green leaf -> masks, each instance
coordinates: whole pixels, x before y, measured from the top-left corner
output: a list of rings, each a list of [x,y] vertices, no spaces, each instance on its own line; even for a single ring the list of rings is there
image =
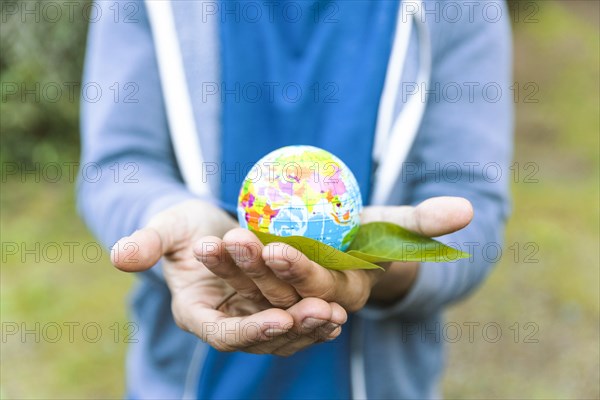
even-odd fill
[[[321,242],[305,237],[299,236],[282,237],[263,232],[253,231],[263,244],[278,242],[287,244],[302,252],[311,260],[326,268],[335,270],[374,269],[382,268],[377,263],[397,261],[442,262],[453,261],[471,256],[467,253],[452,248],[432,239],[415,234],[394,224],[382,222],[374,222],[360,226],[357,234],[347,252],[342,252]]]
[[[287,244],[302,252],[311,260],[326,268],[334,270],[371,269],[381,269],[381,267],[361,258],[340,251],[330,246],[323,243],[306,237],[298,236],[281,237],[267,233],[252,230],[264,245],[275,242],[279,242]]]
[[[392,223],[380,222],[375,222],[362,225],[348,250],[348,254],[372,263],[398,261],[441,262],[453,261],[463,258],[467,258],[471,255],[461,251],[445,245],[433,239],[416,234]]]

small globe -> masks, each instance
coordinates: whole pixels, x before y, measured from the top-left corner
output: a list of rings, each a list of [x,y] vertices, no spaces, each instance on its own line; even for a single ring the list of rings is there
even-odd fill
[[[358,231],[362,202],[358,183],[349,168],[338,158],[325,150],[311,146],[287,146],[269,153],[255,164],[243,181],[238,200],[238,219],[241,226],[256,231],[264,232],[279,236],[303,236],[320,241],[342,251],[346,250]]]

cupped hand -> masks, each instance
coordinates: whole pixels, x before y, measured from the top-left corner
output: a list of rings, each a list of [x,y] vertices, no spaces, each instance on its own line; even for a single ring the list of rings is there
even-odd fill
[[[317,298],[297,298],[284,309],[274,306],[263,296],[258,295],[257,285],[252,280],[244,281],[236,278],[235,273],[214,273],[214,268],[208,269],[194,254],[194,247],[201,247],[207,238],[217,239],[236,227],[237,223],[223,211],[209,203],[192,199],[155,215],[144,228],[118,241],[111,252],[111,260],[116,267],[126,272],[137,272],[149,269],[162,258],[163,274],[172,296],[172,312],[178,326],[194,334],[217,349],[223,351],[239,350],[252,353],[266,353],[282,355],[289,355],[314,343],[335,338],[340,334],[342,325],[347,317],[345,310],[338,304]],[[201,259],[211,266],[210,256]],[[215,247],[220,254],[224,249]]]
[[[255,303],[268,303],[284,309],[306,298],[315,298],[339,304],[350,312],[360,310],[369,299],[381,302],[392,302],[402,297],[410,288],[418,272],[418,263],[393,263],[384,265],[385,270],[350,270],[342,271],[325,269],[291,246],[281,243],[272,243],[264,247],[256,236],[248,230],[236,228],[227,232],[222,240],[216,237],[204,237],[194,249],[195,255],[217,276],[222,278],[243,297]],[[416,206],[382,206],[366,207],[361,216],[361,223],[380,221],[394,223],[421,235],[435,237],[454,232],[463,228],[470,223],[473,215],[472,205],[465,199],[456,197],[438,197],[429,199]]]

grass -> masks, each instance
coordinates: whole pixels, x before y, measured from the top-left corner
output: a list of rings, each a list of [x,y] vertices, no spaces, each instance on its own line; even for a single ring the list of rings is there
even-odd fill
[[[447,398],[570,398],[599,398],[599,256],[598,170],[599,96],[598,26],[588,15],[594,11],[581,1],[573,12],[565,2],[541,2],[537,23],[517,25],[515,32],[515,81],[534,82],[539,86],[538,103],[517,103],[516,162],[523,168],[527,162],[536,163],[538,183],[516,182],[513,187],[515,209],[508,227],[503,259],[480,291],[451,309],[446,319],[463,327],[461,339],[448,344],[449,360],[442,390]],[[68,182],[52,184],[22,183],[14,180],[2,185],[0,196],[2,257],[0,276],[2,335],[0,398],[121,398],[124,389],[123,380],[125,304],[132,278],[111,268],[106,255],[92,263],[81,251],[82,246],[94,241],[74,212],[73,185]],[[37,263],[34,256],[8,255],[6,247],[10,243],[46,246],[47,255]],[[30,334],[23,341],[20,334],[6,335],[14,325],[34,330],[36,321],[40,323],[40,343]],[[503,333],[493,344],[494,328],[489,328],[487,340],[482,329],[486,323],[496,323]],[[55,263],[48,243],[57,242],[63,253]],[[467,322],[477,322],[472,343],[468,339]],[[67,242],[79,243],[71,260],[67,254]],[[51,343],[56,331],[50,323],[57,323],[62,329],[62,337]],[[71,343],[66,324],[78,321]],[[529,244],[537,245],[537,251],[528,262]],[[103,330],[97,342],[93,342],[96,325]],[[118,324],[120,336],[115,340],[114,323]],[[82,327],[91,324],[85,337]]]
[[[465,321],[496,322],[502,329],[502,338],[496,343],[487,342],[478,331],[472,344],[465,338],[449,345],[449,367],[444,382],[444,391],[447,398],[531,399],[571,399],[596,398],[600,397],[599,352],[599,218],[598,209],[599,187],[598,139],[599,131],[599,53],[598,27],[581,15],[572,13],[566,3],[542,2],[536,24],[519,24],[515,30],[515,81],[534,82],[539,86],[538,103],[517,103],[516,146],[515,160],[522,167],[527,163],[535,163],[539,168],[535,176],[537,184],[520,180],[513,185],[514,213],[508,227],[504,257],[482,289],[469,299],[453,308],[447,318],[462,325]],[[528,343],[524,337],[536,327],[540,330],[533,336],[538,343]],[[510,246],[515,243],[522,249],[517,257]],[[537,252],[528,263],[525,256],[535,248]],[[515,322],[519,323],[519,338],[515,344]],[[528,330],[524,329],[526,322],[533,323]],[[522,248],[531,243],[536,247]]]
[[[0,276],[2,332],[1,373],[1,398],[119,398],[124,391],[123,374],[125,328],[126,318],[124,305],[127,291],[132,281],[131,277],[111,269],[105,253],[98,259],[94,240],[76,216],[73,203],[73,185],[68,183],[44,184],[8,182],[1,192],[3,260]],[[14,243],[19,247],[18,254],[11,256],[7,246]],[[31,333],[21,337],[25,329],[38,332],[38,337]],[[17,329],[17,334],[9,334],[10,329]],[[26,254],[22,249],[35,250]],[[114,337],[118,326],[119,337]],[[36,242],[40,251],[35,251]]]

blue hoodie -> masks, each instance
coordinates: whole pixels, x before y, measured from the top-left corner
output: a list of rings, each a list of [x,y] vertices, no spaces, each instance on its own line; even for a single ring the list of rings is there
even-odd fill
[[[473,253],[473,258],[452,263],[422,263],[414,285],[402,300],[386,308],[371,304],[352,316],[350,370],[353,398],[438,398],[438,382],[444,367],[443,309],[472,291],[486,277],[493,262],[481,249],[487,244],[499,244],[509,209],[508,171],[512,145],[512,98],[509,93],[511,64],[508,14],[503,2],[458,3],[461,16],[456,18],[444,1],[426,1],[424,22],[430,34],[432,66],[424,115],[387,204],[415,204],[430,197],[444,195],[463,196],[472,202],[475,212],[474,220],[466,229],[439,239]],[[183,182],[172,145],[155,44],[144,3],[136,3],[134,20],[113,17],[112,3],[97,2],[104,16],[91,23],[83,84],[93,84],[106,92],[96,101],[82,101],[82,164],[95,163],[105,171],[116,163],[122,168],[135,168],[134,179],[116,179],[106,172],[98,180],[79,179],[79,209],[92,230],[107,247],[145,224],[151,216],[168,207],[197,196]],[[128,357],[127,391],[132,398],[169,398],[196,397],[208,345],[176,327],[170,309],[170,295],[158,265],[140,277],[131,302],[133,320],[139,325],[138,342],[131,345]],[[219,164],[221,157],[221,102],[219,96],[206,96],[206,83],[220,82],[220,49],[217,18],[212,15],[214,2],[172,2],[172,9],[203,160]],[[419,67],[419,35],[412,34],[394,108],[394,116],[402,112]],[[217,201],[221,192],[220,175],[210,175],[208,181],[211,191],[207,198]],[[116,100],[109,88],[119,82],[123,96]],[[500,12],[499,19],[490,9]]]

